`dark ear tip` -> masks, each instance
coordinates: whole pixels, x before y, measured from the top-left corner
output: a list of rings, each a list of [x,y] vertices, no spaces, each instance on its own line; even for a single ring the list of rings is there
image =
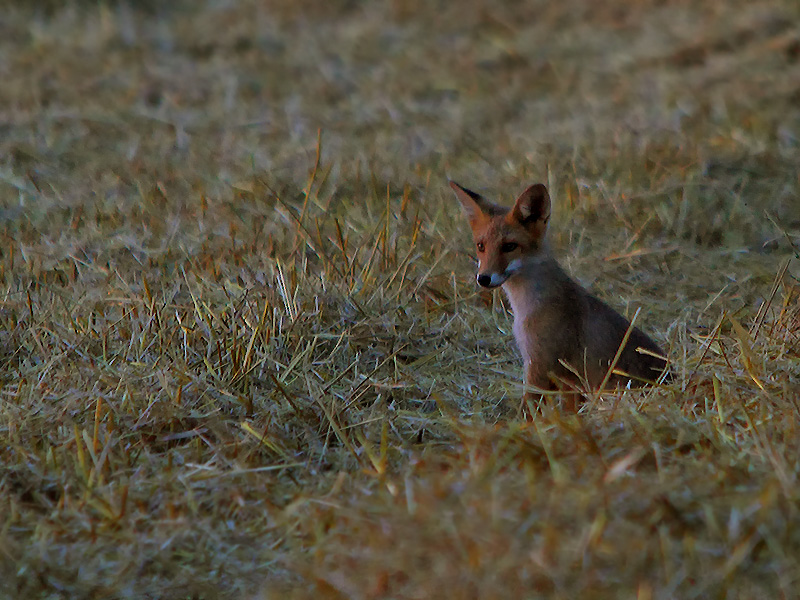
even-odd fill
[[[448,178],[448,182],[450,187],[454,190],[459,191],[464,191],[464,188],[454,181]]]
[[[544,183],[536,183],[529,186],[520,196],[520,200],[524,199],[528,202],[549,202],[549,193]]]

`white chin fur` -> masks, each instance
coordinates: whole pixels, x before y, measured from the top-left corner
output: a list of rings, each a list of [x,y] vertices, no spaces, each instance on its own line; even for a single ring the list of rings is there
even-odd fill
[[[491,276],[491,284],[493,288],[502,284],[506,281],[508,277],[508,273],[500,273],[502,274],[493,273]]]
[[[522,268],[522,261],[519,259],[513,259],[508,265],[505,270],[505,277],[507,278],[515,273]]]

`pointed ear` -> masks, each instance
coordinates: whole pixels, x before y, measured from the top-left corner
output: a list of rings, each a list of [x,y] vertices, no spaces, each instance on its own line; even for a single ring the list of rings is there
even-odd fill
[[[450,186],[454,191],[463,208],[463,211],[470,223],[475,223],[479,218],[495,215],[498,209],[495,205],[488,201],[479,194],[463,187],[451,180],[449,182]]]
[[[526,189],[518,198],[512,212],[513,217],[522,224],[528,226],[535,225],[543,231],[550,216],[550,198],[546,188],[542,183],[537,183]]]

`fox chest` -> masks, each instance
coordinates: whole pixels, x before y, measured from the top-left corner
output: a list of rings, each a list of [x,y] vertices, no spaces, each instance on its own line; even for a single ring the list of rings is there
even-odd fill
[[[529,318],[519,318],[515,317],[513,327],[513,333],[519,350],[522,355],[524,362],[527,363],[531,361],[537,353],[538,341],[535,335],[535,331],[533,319]]]
[[[574,322],[562,315],[551,313],[547,311],[539,311],[519,318],[515,317],[513,328],[515,340],[525,363],[550,363],[562,360],[573,362],[583,356],[584,352],[579,323]]]

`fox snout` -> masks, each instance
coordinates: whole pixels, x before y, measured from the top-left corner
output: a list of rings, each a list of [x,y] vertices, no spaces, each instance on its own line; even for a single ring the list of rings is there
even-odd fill
[[[478,273],[477,278],[477,282],[481,287],[488,288],[494,288],[500,286],[507,280],[508,276],[506,273]]]
[[[477,275],[477,283],[482,287],[491,289],[499,286],[506,282],[510,277],[520,270],[523,262],[519,259],[514,259],[507,264],[502,270],[497,269],[497,265],[491,270],[479,271]]]

